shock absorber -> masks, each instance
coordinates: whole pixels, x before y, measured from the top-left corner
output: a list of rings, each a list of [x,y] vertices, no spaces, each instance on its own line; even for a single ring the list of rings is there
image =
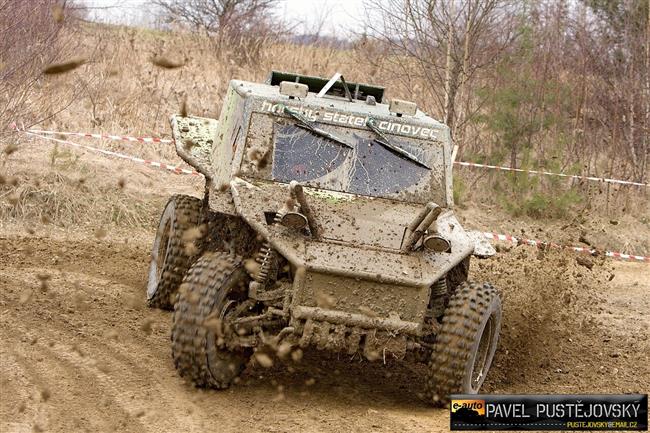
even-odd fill
[[[274,252],[269,242],[265,240],[257,254],[255,260],[260,266],[258,271],[255,276],[255,280],[259,283],[263,285],[267,282],[274,258]]]
[[[446,297],[448,290],[446,276],[442,276],[438,281],[436,281],[433,285],[431,289],[430,308],[433,317],[437,317],[441,316],[444,312],[446,301]]]

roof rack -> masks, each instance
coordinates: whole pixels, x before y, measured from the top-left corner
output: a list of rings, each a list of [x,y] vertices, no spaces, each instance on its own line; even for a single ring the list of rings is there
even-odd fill
[[[321,91],[330,80],[326,78],[276,71],[272,71],[267,79],[266,83],[273,86],[279,85],[281,81],[286,81],[306,84],[311,92],[317,93]],[[347,82],[352,98],[358,100],[365,100],[367,96],[373,96],[378,104],[382,102],[385,89],[382,87],[357,83]],[[346,98],[345,87],[342,81],[338,79],[325,94]]]

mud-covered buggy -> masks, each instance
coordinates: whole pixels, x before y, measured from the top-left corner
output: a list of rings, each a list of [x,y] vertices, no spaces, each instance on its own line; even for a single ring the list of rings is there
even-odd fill
[[[148,305],[173,310],[172,355],[179,374],[200,387],[227,388],[238,376],[256,350],[268,365],[269,356],[290,359],[307,346],[385,361],[412,355],[428,363],[427,392],[432,403],[445,404],[452,393],[477,393],[489,369],[496,348],[501,318],[501,300],[492,285],[467,282],[470,255],[489,256],[495,252],[481,237],[464,230],[453,214],[452,175],[452,150],[448,128],[418,110],[413,103],[394,99],[384,104],[384,88],[345,82],[339,73],[330,80],[310,76],[273,72],[265,84],[231,80],[219,119],[173,116],[172,127],[177,153],[205,177],[205,197],[172,196],[163,212],[153,246],[147,293]]]

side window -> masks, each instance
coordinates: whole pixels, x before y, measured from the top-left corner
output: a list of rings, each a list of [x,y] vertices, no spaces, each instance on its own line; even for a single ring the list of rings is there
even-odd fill
[[[240,166],[240,170],[241,174],[255,177],[261,179],[270,179],[271,175],[271,162],[273,146],[273,116],[265,114],[253,113],[250,121],[248,127],[243,126],[240,139],[243,143],[237,149],[238,154],[243,153]],[[245,149],[242,148],[245,142]]]

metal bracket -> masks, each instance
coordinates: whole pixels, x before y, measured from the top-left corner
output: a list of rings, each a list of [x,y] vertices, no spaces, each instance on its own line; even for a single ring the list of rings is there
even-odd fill
[[[344,78],[340,72],[337,72],[325,85],[320,91],[317,95],[317,97],[322,98],[339,79],[342,81],[345,90],[346,96],[349,102],[352,102],[352,96],[348,86]]]

